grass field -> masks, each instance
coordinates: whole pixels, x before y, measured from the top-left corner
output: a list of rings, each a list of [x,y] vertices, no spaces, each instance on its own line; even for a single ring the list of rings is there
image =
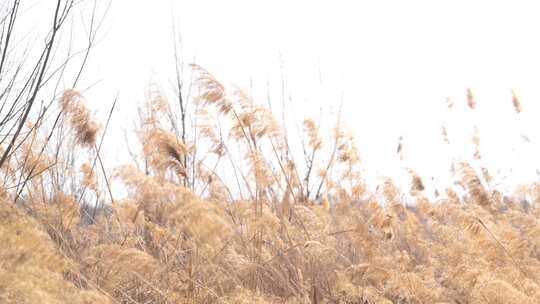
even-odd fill
[[[199,95],[185,102],[189,111],[173,112],[173,104],[158,91],[150,92],[146,103],[140,107],[136,137],[140,142],[129,145],[133,165],[118,167],[112,175],[103,169],[100,150],[107,123],[97,121],[86,107],[87,102],[79,92],[67,89],[59,99],[61,124],[47,149],[41,149],[47,138],[46,125],[27,124],[28,137],[2,168],[3,182],[0,212],[0,303],[430,303],[540,303],[540,234],[539,215],[540,184],[533,182],[522,190],[528,201],[504,195],[490,184],[488,170],[476,170],[473,164],[464,161],[453,164],[456,185],[433,197],[424,193],[424,181],[410,169],[411,181],[408,186],[396,185],[390,177],[374,191],[368,190],[360,173],[361,163],[352,137],[342,132],[338,119],[331,139],[323,140],[316,121],[305,119],[301,158],[291,151],[288,135],[273,114],[240,91],[230,91],[202,67],[192,66]],[[121,187],[128,194],[118,199],[114,187]]]
[[[523,166],[532,179],[522,184],[517,161],[505,181],[492,165],[499,150],[486,148],[482,125],[473,120],[469,134],[460,137],[451,124],[443,125],[437,143],[443,150],[429,150],[431,139],[413,144],[402,136],[397,146],[387,147],[395,159],[389,160],[403,176],[383,176],[374,185],[367,173],[375,162],[365,162],[352,134],[365,130],[348,131],[341,107],[323,119],[300,116],[308,112],[285,113],[286,96],[285,65],[281,66],[282,106],[267,100],[256,100],[244,90],[226,85],[201,66],[186,64],[181,55],[182,45],[173,26],[174,56],[169,59],[175,73],[166,87],[158,82],[149,85],[141,103],[129,103],[130,108],[117,106],[118,98],[91,100],[95,91],[104,87],[83,76],[86,70],[100,70],[90,51],[101,44],[108,25],[104,20],[111,3],[86,0],[27,1],[9,0],[0,5],[0,304],[199,303],[311,303],[315,304],[436,303],[540,304],[540,183],[533,164]],[[534,142],[507,121],[497,118],[492,142],[508,151],[533,146],[517,143]],[[128,50],[101,54],[100,66],[115,63],[122,51],[129,59],[161,46],[150,43],[127,25],[120,34],[136,36],[135,45],[148,43],[129,58]],[[436,166],[444,178],[433,176],[407,162],[407,152],[424,150],[444,153],[419,158],[426,168],[449,154],[448,161]],[[434,55],[423,62],[437,69],[446,56],[429,53],[442,37],[426,36],[431,48],[417,54],[405,38],[400,39],[414,58]],[[473,90],[464,89],[463,99],[449,102],[442,111],[450,113],[456,103],[469,114],[479,113]],[[403,116],[419,130],[424,126],[393,108],[370,119],[400,126],[389,117]],[[518,122],[528,110],[513,91],[506,107]],[[383,32],[370,35],[377,40],[389,40],[385,34],[408,32],[398,19],[390,28],[382,18]],[[390,71],[405,55],[375,48],[371,51],[394,59],[377,58]],[[501,45],[535,55],[534,49],[506,39],[514,34],[504,26]],[[152,21],[134,16],[129,3],[118,6],[144,29]],[[479,41],[491,25],[478,21],[473,11],[467,11],[474,23],[482,24],[482,31],[469,31]],[[212,30],[221,25],[208,14],[194,20]],[[463,52],[499,59],[467,42]],[[134,119],[123,139],[117,129],[122,118]],[[342,45],[329,43],[312,32],[317,41],[341,51]],[[371,140],[380,138],[384,128],[372,127]],[[242,7],[238,24],[244,29],[248,15]],[[368,77],[348,80],[366,88]],[[118,74],[131,86],[130,69]],[[373,75],[383,81],[388,74],[384,68]],[[302,29],[316,31],[291,14]],[[424,20],[414,20],[415,27],[424,32]],[[420,10],[430,23],[439,17]],[[448,30],[460,18],[450,14]],[[416,19],[397,9],[402,20]],[[510,57],[503,65],[513,66],[517,58]],[[511,143],[501,139],[514,134],[517,139]],[[518,188],[506,181],[518,176]],[[438,137],[440,124],[428,133]],[[217,55],[227,58],[228,53],[216,48]],[[415,59],[402,66],[417,68]],[[130,67],[142,63],[125,61],[123,66]],[[220,18],[235,19],[220,10]],[[98,119],[96,108],[108,115]],[[482,61],[478,66],[498,70]],[[392,75],[397,80],[409,70]],[[489,102],[479,108],[491,110]],[[112,153],[123,157],[116,162]],[[504,136],[496,132],[508,128]],[[458,117],[456,125],[465,126]]]

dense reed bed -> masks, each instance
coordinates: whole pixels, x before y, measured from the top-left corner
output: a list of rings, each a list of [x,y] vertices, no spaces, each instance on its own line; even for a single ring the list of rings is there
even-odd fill
[[[490,183],[488,170],[463,160],[450,165],[457,184],[434,196],[425,193],[425,181],[410,168],[410,185],[397,185],[390,177],[372,191],[361,176],[362,164],[352,136],[346,133],[338,116],[330,139],[323,136],[316,120],[307,119],[303,122],[302,151],[294,151],[282,122],[240,90],[227,88],[202,67],[192,66],[194,94],[178,102],[168,100],[160,89],[149,88],[146,102],[139,109],[139,122],[126,151],[132,156],[131,164],[119,166],[114,172],[105,172],[102,139],[106,134],[108,122],[98,122],[89,110],[83,94],[69,89],[59,98],[60,126],[51,137],[46,124],[27,124],[28,137],[1,168],[2,181],[0,203],[0,303],[346,303],[353,304],[398,303],[540,303],[540,184],[533,181],[521,191],[526,200],[504,194]],[[476,101],[469,90],[467,102],[473,112]],[[518,98],[513,99],[517,111],[522,111]],[[479,152],[472,159],[482,158]]]

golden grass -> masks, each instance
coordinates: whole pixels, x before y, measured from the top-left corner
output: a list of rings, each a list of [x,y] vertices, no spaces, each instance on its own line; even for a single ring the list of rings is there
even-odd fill
[[[303,122],[307,141],[304,163],[293,157],[284,131],[268,111],[237,90],[231,94],[210,73],[199,67],[194,67],[201,93],[193,102],[206,110],[196,112],[203,122],[192,126],[198,135],[182,141],[168,122],[155,117],[166,116],[169,106],[156,105],[142,118],[140,155],[145,167],[125,166],[118,168],[114,177],[123,183],[127,193],[126,197],[103,206],[102,185],[112,177],[97,174],[91,164],[94,159],[80,159],[81,165],[59,173],[69,156],[56,156],[57,165],[30,179],[20,197],[7,183],[2,189],[0,203],[0,303],[7,303],[439,303],[540,303],[540,230],[539,185],[534,184],[525,190],[532,200],[529,205],[512,198],[505,198],[496,190],[490,190],[470,163],[457,163],[455,174],[465,192],[463,198],[457,195],[457,189],[450,188],[435,201],[424,194],[425,184],[411,168],[411,188],[402,190],[389,178],[374,192],[368,191],[362,178],[360,158],[353,139],[337,124],[332,140],[323,141],[316,123],[308,119]],[[67,91],[61,101],[75,140],[60,143],[61,149],[72,151],[95,146],[98,135],[98,125],[83,105],[79,92]],[[7,182],[16,167],[16,157],[1,171]],[[468,105],[475,108],[473,94],[468,90]],[[33,150],[28,148],[19,150],[21,159]],[[414,204],[404,204],[404,195],[409,195]]]

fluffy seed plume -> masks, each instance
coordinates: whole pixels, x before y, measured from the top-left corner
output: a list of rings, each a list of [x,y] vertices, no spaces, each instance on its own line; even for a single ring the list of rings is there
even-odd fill
[[[319,129],[313,119],[305,119],[303,123],[304,125],[304,129],[308,136],[309,140],[309,144],[312,148],[314,150],[318,150],[320,149],[322,145],[322,141],[319,135]]]
[[[512,102],[515,112],[518,114],[522,112],[522,106],[520,101],[514,90],[512,90]]]
[[[199,98],[203,103],[208,104],[212,104],[216,106],[222,114],[226,114],[230,113],[233,107],[231,102],[226,98],[225,88],[223,84],[218,81],[212,74],[203,68],[193,63],[191,66],[194,73],[197,75],[195,80],[199,87],[200,93]]]
[[[468,88],[466,93],[467,95],[467,102],[468,106],[471,110],[475,110],[476,108],[477,103],[476,102],[475,97],[471,89],[469,88]]]
[[[151,166],[158,170],[163,170],[169,168],[175,168],[181,176],[185,176],[186,173],[183,167],[183,159],[184,155],[188,154],[190,150],[187,145],[183,143],[171,133],[162,129],[157,128],[151,130],[145,134],[144,154],[149,160]]]
[[[77,91],[73,89],[67,89],[63,94],[60,100],[61,110],[68,116],[70,125],[75,131],[76,135],[75,135],[77,143],[83,146],[92,147],[96,144],[97,134],[100,128],[99,123],[94,118],[87,107],[86,108],[84,97]]]
[[[486,191],[474,169],[467,163],[463,162],[459,164],[459,169],[461,173],[461,181],[464,187],[468,193],[470,198],[473,202],[482,206],[486,206],[490,204],[490,200]]]

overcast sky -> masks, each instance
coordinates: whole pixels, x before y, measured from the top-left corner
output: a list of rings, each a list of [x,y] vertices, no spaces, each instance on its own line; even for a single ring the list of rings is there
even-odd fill
[[[535,138],[537,132],[540,96],[540,47],[539,38],[540,21],[536,1],[384,1],[271,1],[231,0],[225,1],[113,0],[104,31],[104,38],[94,50],[91,68],[86,75],[87,80],[101,80],[91,94],[93,107],[104,112],[116,93],[120,93],[120,109],[128,109],[143,100],[145,85],[152,79],[159,79],[166,88],[168,74],[173,65],[173,46],[172,24],[176,23],[182,36],[185,60],[196,62],[214,74],[224,83],[239,85],[258,98],[265,98],[268,85],[274,100],[281,102],[281,78],[284,74],[287,84],[286,94],[292,96],[298,116],[312,116],[337,105],[343,95],[345,120],[355,133],[366,166],[387,172],[396,164],[397,138],[403,134],[409,163],[428,175],[447,170],[447,162],[442,161],[451,154],[470,154],[462,135],[472,130],[473,120],[479,126],[485,148],[492,154],[484,156],[496,167],[518,168],[516,152],[520,143],[519,134],[526,132],[532,142],[527,149],[529,156],[519,174],[520,179],[532,179],[531,163],[539,163],[532,155],[538,151]],[[478,114],[465,113],[465,88],[473,89],[479,104]],[[453,149],[446,148],[440,144],[440,127],[444,122],[455,138]],[[519,120],[512,112],[510,89],[517,91],[525,107]],[[444,110],[447,97],[453,100],[457,108],[451,116]],[[116,120],[120,124],[130,116],[122,115]]]

